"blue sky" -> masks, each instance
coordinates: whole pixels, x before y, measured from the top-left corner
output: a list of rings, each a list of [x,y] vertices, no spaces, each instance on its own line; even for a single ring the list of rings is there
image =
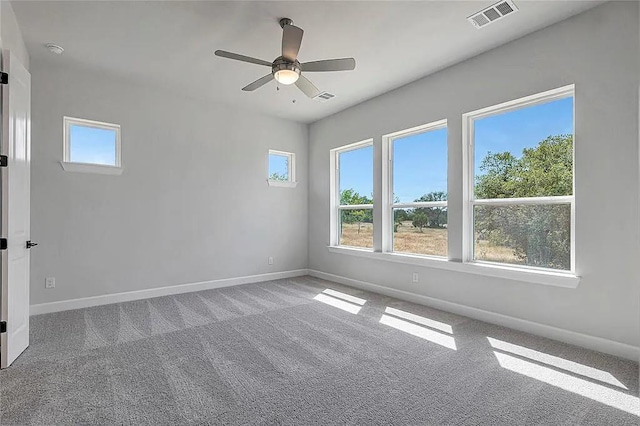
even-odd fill
[[[116,130],[111,130],[74,125],[70,125],[70,162],[89,163],[107,165],[116,165]]]
[[[275,172],[282,176],[288,177],[288,172],[287,157],[282,155],[270,154],[269,157],[269,175],[271,175]]]
[[[488,152],[501,152],[510,151],[515,157],[521,157],[523,149],[537,146],[543,140],[549,136],[561,134],[573,134],[573,98],[566,98],[481,119],[475,121],[475,165],[476,175],[480,174],[479,165]],[[425,194],[435,191],[447,191],[447,129],[440,129],[394,140],[394,194],[403,202],[411,202]],[[373,146],[340,153],[340,190],[352,188],[362,195],[372,196],[373,188]]]
[[[373,191],[373,146],[366,147],[340,153],[339,158],[339,175],[340,191],[347,189],[353,188],[361,195],[365,195],[371,198]]]
[[[524,148],[533,148],[549,136],[563,134],[573,134],[573,98],[566,98],[493,116],[488,117],[475,121],[475,175],[481,174],[479,167],[481,162],[486,156],[488,152],[511,152],[515,157],[520,158]]]
[[[393,190],[394,196],[399,198],[399,202],[411,202],[430,192],[439,191],[447,192],[447,129],[445,128],[397,139],[393,143],[393,157],[394,161],[393,174]]]

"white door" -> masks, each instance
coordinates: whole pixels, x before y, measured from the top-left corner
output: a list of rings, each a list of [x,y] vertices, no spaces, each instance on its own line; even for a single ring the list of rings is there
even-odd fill
[[[1,236],[7,239],[7,250],[2,250],[1,261],[1,282],[2,286],[0,320],[6,322],[6,332],[0,334],[0,368],[6,368],[29,346],[29,281],[30,257],[27,243],[30,237],[30,74],[13,54],[5,49],[2,55],[3,70],[8,73],[8,84],[2,86],[2,139],[1,152],[8,157],[7,167],[3,167],[1,173],[2,208],[1,223]]]

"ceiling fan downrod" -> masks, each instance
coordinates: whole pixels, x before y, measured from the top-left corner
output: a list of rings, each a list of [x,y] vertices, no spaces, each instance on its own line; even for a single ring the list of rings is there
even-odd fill
[[[280,26],[284,29],[285,26],[288,25],[293,25],[293,20],[292,20],[289,18],[281,18],[279,21]]]

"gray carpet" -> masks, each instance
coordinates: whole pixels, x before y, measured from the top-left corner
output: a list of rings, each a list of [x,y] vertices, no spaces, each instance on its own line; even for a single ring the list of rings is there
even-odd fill
[[[308,277],[302,277],[57,313],[31,317],[31,347],[8,369],[0,372],[0,425],[55,424],[265,424],[556,425],[582,424],[603,425],[638,425],[638,364],[410,303]]]

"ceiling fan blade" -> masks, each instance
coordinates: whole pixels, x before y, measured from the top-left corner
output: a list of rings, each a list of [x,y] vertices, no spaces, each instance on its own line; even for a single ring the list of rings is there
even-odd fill
[[[304,94],[310,98],[313,98],[317,96],[321,93],[320,91],[312,82],[302,75],[301,74],[295,84]]]
[[[214,55],[221,57],[255,64],[267,66],[271,67],[272,63],[263,60],[242,55],[220,50],[216,50]]]
[[[324,60],[302,63],[300,68],[305,72],[317,72],[340,71],[344,71],[351,70],[355,69],[356,63],[354,58],[342,58],[340,59],[334,59]]]
[[[302,38],[304,33],[302,29],[293,25],[284,25],[283,29],[282,48],[282,57],[289,61],[293,61],[297,59],[298,54],[301,44]]]
[[[244,91],[253,91],[268,83],[269,82],[274,79],[273,74],[268,74],[253,82],[241,89]]]

